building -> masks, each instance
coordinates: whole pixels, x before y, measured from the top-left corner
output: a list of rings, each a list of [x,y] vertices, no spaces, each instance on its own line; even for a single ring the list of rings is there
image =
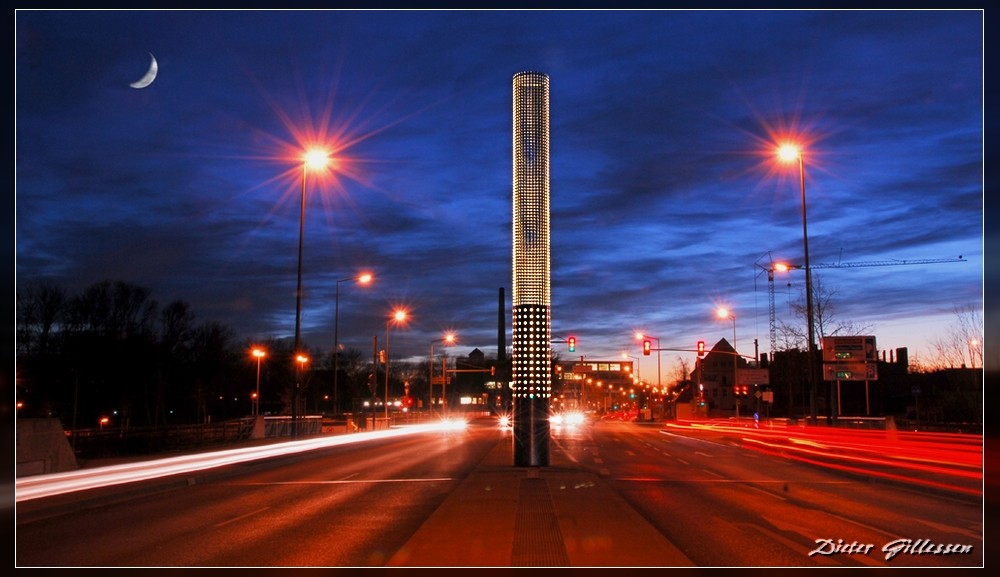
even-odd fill
[[[552,411],[578,410],[601,413],[617,410],[625,403],[636,404],[634,400],[639,385],[634,374],[634,366],[631,361],[611,360],[581,360],[556,361],[555,368],[557,385],[552,402]]]
[[[736,411],[738,399],[746,407],[746,401],[734,395],[734,389],[738,384],[736,370],[750,368],[749,363],[742,357],[724,337],[719,341],[708,351],[704,357],[697,360],[695,367],[691,374],[691,382],[696,384],[693,390],[696,399],[700,396],[704,401],[708,410],[727,411]]]

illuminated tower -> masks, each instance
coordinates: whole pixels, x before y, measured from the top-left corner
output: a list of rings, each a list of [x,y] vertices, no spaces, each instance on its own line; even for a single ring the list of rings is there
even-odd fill
[[[549,460],[549,404],[551,392],[550,260],[549,79],[546,74],[535,72],[520,72],[513,76],[513,233],[512,376],[514,465],[519,466],[546,466]]]

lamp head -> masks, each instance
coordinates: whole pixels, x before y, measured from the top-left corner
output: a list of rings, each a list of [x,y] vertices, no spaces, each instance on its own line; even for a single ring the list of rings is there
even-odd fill
[[[315,170],[316,169],[324,168],[330,162],[329,154],[326,150],[320,149],[310,149],[305,154],[303,158],[306,168]]]
[[[801,158],[801,150],[798,146],[791,144],[783,144],[778,148],[777,153],[779,159],[785,162],[791,162]]]

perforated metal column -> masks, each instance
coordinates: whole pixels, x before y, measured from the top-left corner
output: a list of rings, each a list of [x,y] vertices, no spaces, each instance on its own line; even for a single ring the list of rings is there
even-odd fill
[[[548,417],[551,392],[550,268],[549,91],[548,75],[536,72],[520,72],[513,77],[513,240],[512,375],[514,461],[517,466],[545,466],[549,460],[549,434]]]

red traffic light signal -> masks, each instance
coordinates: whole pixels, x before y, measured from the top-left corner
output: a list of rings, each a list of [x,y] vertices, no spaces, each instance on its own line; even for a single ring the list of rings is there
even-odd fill
[[[571,336],[567,339],[568,344],[568,348],[569,352],[575,352],[576,346],[576,338]]]
[[[644,340],[643,343],[643,354],[647,356],[650,355],[651,351],[651,341],[649,340]]]
[[[703,357],[705,353],[705,342],[701,340],[697,341],[697,351],[698,357]]]

